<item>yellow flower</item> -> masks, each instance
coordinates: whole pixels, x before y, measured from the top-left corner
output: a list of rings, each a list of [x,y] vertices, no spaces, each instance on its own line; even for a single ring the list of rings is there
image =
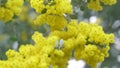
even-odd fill
[[[103,9],[101,5],[100,6],[100,1],[98,0],[90,0],[90,1],[87,5],[88,8],[96,11],[99,11]]]
[[[91,1],[87,3],[87,7],[90,9],[97,11],[101,11],[103,8],[100,3],[102,2],[106,5],[111,5],[116,4],[117,0],[89,0]]]
[[[12,13],[13,11],[15,15],[20,15],[21,9],[22,11],[22,6],[24,2],[24,0],[8,0],[6,4],[6,7],[10,9],[11,11],[12,9]]]
[[[102,2],[106,5],[111,5],[116,4],[117,0],[99,0]]]
[[[30,2],[32,7],[36,10],[36,12],[40,13],[53,14],[62,15],[66,13],[72,13],[72,6],[69,0],[49,0],[51,1],[43,0],[31,0]]]
[[[0,7],[0,20],[4,21],[2,22],[7,22],[12,19],[13,15],[14,16],[13,12],[9,9],[2,7]]]

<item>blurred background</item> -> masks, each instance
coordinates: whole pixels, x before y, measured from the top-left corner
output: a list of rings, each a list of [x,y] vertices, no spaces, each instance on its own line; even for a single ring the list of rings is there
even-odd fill
[[[68,15],[68,18],[73,19],[77,19],[80,23],[80,21],[84,21],[97,24],[100,24],[103,28],[106,33],[114,33],[115,35],[115,43],[113,44],[111,44],[111,48],[109,52],[110,53],[110,57],[108,58],[103,62],[98,64],[98,68],[120,68],[120,7],[120,0],[118,0],[117,4],[116,4],[112,6],[107,6],[103,5],[104,7],[103,11],[97,12],[87,9],[86,4],[82,3],[82,0],[72,0],[73,7],[74,11],[74,14],[70,15]],[[49,32],[49,29],[45,26],[44,25],[40,26],[36,26],[32,24],[32,22],[37,15],[37,13],[35,13],[35,10],[31,8],[27,0],[26,1],[23,7],[21,15],[18,17],[15,16],[12,20],[6,23],[0,21],[0,60],[6,59],[5,53],[8,49],[12,49],[17,50],[21,44],[32,43],[34,42],[31,39],[31,35],[32,35],[34,31],[39,31],[45,35]],[[71,59],[68,63],[68,68],[90,68],[83,60],[77,61],[73,59]]]

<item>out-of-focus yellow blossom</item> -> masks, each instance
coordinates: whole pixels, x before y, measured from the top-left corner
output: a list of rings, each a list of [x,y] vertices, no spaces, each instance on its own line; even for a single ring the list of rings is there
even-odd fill
[[[111,5],[116,4],[117,0],[91,0],[87,3],[87,7],[90,9],[97,11],[101,11],[103,8],[100,3],[102,2],[106,5]]]
[[[103,9],[101,5],[100,4],[99,0],[90,0],[90,1],[87,5],[88,8],[96,11],[99,11]]]
[[[34,24],[37,25],[45,24],[45,23],[49,25],[51,30],[51,31],[56,30],[62,30],[63,27],[64,29],[65,25],[66,27],[67,21],[64,16],[64,14],[71,14],[72,12],[72,6],[70,1],[68,0],[31,0],[30,2],[32,7],[37,11],[35,12],[41,13],[40,16],[39,16],[35,19]]]
[[[11,20],[12,19],[14,15],[18,15],[16,16],[20,15],[21,9],[22,11],[22,6],[24,2],[23,1],[25,0],[6,0],[8,1],[4,4],[2,5],[4,6],[0,6],[0,20],[4,21],[2,22],[7,22]]]
[[[51,0],[50,4],[49,2],[47,6],[46,5],[47,12],[45,13],[50,14],[54,14],[61,15],[67,13],[72,13],[72,6],[69,0],[55,0],[53,1]]]
[[[61,30],[67,25],[67,22],[65,18],[63,17],[65,16],[53,15],[41,14],[43,15],[38,16],[34,22],[35,25],[40,25],[45,24],[45,23],[49,25],[51,30],[58,30],[56,29]]]
[[[30,0],[31,6],[37,11],[35,12],[40,12],[40,14],[45,7],[44,2],[44,0]]]
[[[62,29],[64,30],[58,31],[60,30],[56,30],[50,33],[52,34],[49,35],[53,36],[56,35],[61,38],[63,39],[67,39],[77,36],[78,31],[77,28],[78,26],[76,25],[78,24],[73,21],[72,21],[68,24],[67,24],[65,28]]]
[[[14,15],[12,10],[2,7],[0,7],[0,20],[4,21],[2,22],[7,22],[7,21],[11,20]]]
[[[111,5],[116,4],[117,0],[99,0],[102,2],[106,5]]]
[[[15,15],[20,15],[21,9],[22,11],[22,6],[24,2],[23,1],[25,0],[8,0],[6,4],[6,8],[8,8],[13,11]]]
[[[31,0],[30,2],[32,7],[39,13],[53,14],[61,15],[67,13],[72,13],[72,6],[69,0],[49,0],[51,1],[47,0]]]
[[[28,36],[27,32],[23,31],[20,36],[20,38],[22,41],[26,41],[28,37]]]
[[[27,6],[23,6],[22,9],[21,14],[20,12],[19,19],[22,21],[26,21],[30,18],[29,15],[29,7]]]

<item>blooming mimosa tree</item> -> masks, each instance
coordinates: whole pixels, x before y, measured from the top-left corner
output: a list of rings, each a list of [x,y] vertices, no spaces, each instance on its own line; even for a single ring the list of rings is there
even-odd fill
[[[37,15],[37,16],[32,23],[32,24],[36,26],[46,24],[49,26],[50,31],[47,36],[45,36],[41,33],[39,31],[35,31],[33,35],[32,36],[32,40],[35,42],[32,44],[24,44],[19,47],[18,51],[17,51],[10,49],[6,52],[7,60],[0,60],[0,68],[51,68],[49,67],[56,68],[67,68],[67,64],[68,62],[71,58],[75,58],[77,60],[83,60],[89,65],[93,67],[91,68],[96,68],[97,63],[102,62],[106,59],[105,58],[109,57],[109,53],[108,52],[110,49],[110,44],[113,43],[114,43],[114,36],[111,32],[111,34],[107,34],[104,32],[102,27],[97,24],[89,24],[88,22],[84,22],[84,21],[79,22],[75,19],[73,19],[67,20],[66,18],[68,14],[73,14],[73,10],[72,5],[70,0],[28,0],[31,7],[32,8],[36,11]],[[13,19],[15,15],[19,17],[23,7],[22,7],[24,3],[24,0],[3,0],[1,1],[0,12],[0,20],[4,21],[2,22],[7,22]],[[103,8],[101,4],[102,3],[105,5],[112,5],[116,3],[116,0],[83,0],[88,8],[97,11],[102,11]]]

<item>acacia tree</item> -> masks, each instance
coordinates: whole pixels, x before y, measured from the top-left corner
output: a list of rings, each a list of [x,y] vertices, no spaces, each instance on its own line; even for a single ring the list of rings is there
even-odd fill
[[[0,20],[5,23],[5,27],[7,25],[12,25],[11,31],[13,32],[15,36],[14,40],[18,41],[20,45],[18,49],[18,50],[9,49],[6,53],[7,59],[5,60],[0,60],[0,68],[50,68],[48,67],[57,68],[65,68],[67,67],[67,63],[71,58],[75,58],[77,60],[83,60],[89,65],[93,68],[96,68],[97,63],[102,62],[106,59],[105,58],[109,57],[109,53],[108,52],[110,48],[110,44],[115,42],[114,41],[114,35],[111,33],[107,34],[104,32],[102,27],[97,24],[92,24],[88,22],[82,21],[79,22],[77,19],[73,19],[74,17],[73,18],[75,11],[75,6],[79,6],[81,10],[88,9],[86,8],[91,9],[95,11],[102,11],[104,5],[112,5],[116,3],[116,0],[24,0],[1,0],[0,5]],[[25,40],[30,39],[31,33],[32,35],[31,31],[35,33],[32,36],[32,40],[25,44],[20,42],[22,40],[27,41]],[[18,29],[20,30],[14,29],[18,26],[28,26],[25,28]],[[26,23],[24,22],[28,22],[30,24],[24,25],[20,25]],[[26,36],[26,32],[23,30],[27,30],[29,32]],[[24,31],[20,33],[22,34],[17,34],[21,31]],[[7,30],[4,31],[7,32]],[[21,23],[22,22],[23,22],[25,23]]]

